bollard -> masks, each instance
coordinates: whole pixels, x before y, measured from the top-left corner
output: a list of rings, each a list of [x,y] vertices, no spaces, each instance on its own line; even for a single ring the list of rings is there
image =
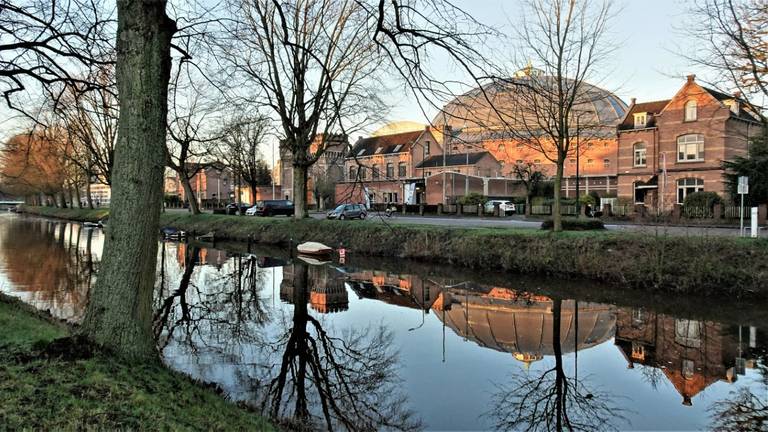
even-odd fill
[[[463,205],[461,204],[457,204],[457,210],[456,212],[457,216],[462,216],[463,214]]]
[[[443,204],[441,203],[440,202],[437,206],[437,213],[438,215],[442,215],[443,213]]]
[[[419,215],[422,216],[424,215],[425,209],[425,205],[422,203],[420,203],[419,206]]]
[[[482,204],[478,204],[477,207],[477,215],[478,217],[482,217],[483,215],[483,206]]]
[[[406,215],[407,205],[406,203],[403,203],[402,208],[402,214],[405,215]]]

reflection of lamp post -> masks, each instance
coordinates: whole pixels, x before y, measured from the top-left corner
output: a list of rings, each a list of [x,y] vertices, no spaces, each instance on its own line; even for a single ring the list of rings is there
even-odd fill
[[[422,327],[425,323],[425,314],[424,305],[425,301],[424,294],[424,282],[422,278],[421,281],[421,298],[422,296],[421,304],[419,305],[422,312],[422,320],[421,324],[415,327],[407,329],[409,330],[407,331],[412,331]],[[411,296],[413,297],[412,293]]]

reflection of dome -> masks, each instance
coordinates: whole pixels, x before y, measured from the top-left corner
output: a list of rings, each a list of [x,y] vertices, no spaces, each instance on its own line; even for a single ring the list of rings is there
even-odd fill
[[[470,91],[449,102],[433,120],[433,125],[440,131],[445,123],[455,129],[461,129],[490,131],[505,129],[506,125],[520,124],[521,113],[532,111],[524,105],[530,103],[529,86],[519,85],[530,83],[529,79],[537,81],[531,85],[535,88],[546,88],[549,82],[555,83],[553,78],[537,74],[521,74],[504,82],[498,81]],[[590,114],[581,115],[582,125],[616,126],[623,117],[627,109],[627,105],[613,93],[584,82],[579,103],[573,108],[577,112],[586,112]],[[527,122],[529,126],[537,123]]]
[[[410,121],[395,121],[387,124],[381,127],[372,133],[371,136],[380,136],[396,134],[409,132],[422,131],[425,129],[425,125],[421,123]]]
[[[553,340],[553,317],[551,301],[518,302],[474,296],[470,296],[468,309],[466,303],[452,304],[451,308],[445,310],[445,324],[461,336],[472,340],[482,346],[499,351],[512,353],[516,359],[528,363],[541,359],[544,355],[554,355]],[[561,345],[563,353],[568,353],[598,345],[610,339],[614,333],[616,318],[612,306],[589,303],[579,303],[577,324],[573,301],[567,300],[562,302],[561,315]],[[436,314],[442,320],[443,312]]]

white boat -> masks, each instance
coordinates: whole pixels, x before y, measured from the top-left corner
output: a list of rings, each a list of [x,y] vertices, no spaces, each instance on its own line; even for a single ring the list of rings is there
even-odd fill
[[[312,256],[327,256],[334,252],[332,248],[321,243],[315,242],[306,242],[298,245],[297,249],[300,254]]]
[[[319,266],[327,264],[331,262],[331,261],[323,259],[322,257],[318,257],[306,256],[299,255],[298,258],[299,259],[304,262],[310,265],[317,266]]]

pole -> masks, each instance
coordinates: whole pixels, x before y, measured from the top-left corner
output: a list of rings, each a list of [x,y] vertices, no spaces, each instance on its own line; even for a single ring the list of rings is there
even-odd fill
[[[272,184],[272,198],[274,201],[275,197],[275,185],[274,170],[276,165],[275,158],[275,147],[274,142],[273,140],[272,147],[272,165],[273,175],[271,176]],[[281,172],[282,170],[282,165],[281,167]]]
[[[740,216],[740,237],[744,237],[744,194],[739,194],[741,195]]]
[[[446,124],[443,129],[443,182],[442,180],[443,186],[443,204],[447,206],[446,184],[447,180],[446,175],[446,156],[447,146],[449,145],[448,128]]]
[[[469,194],[468,187],[469,189],[469,178],[468,178],[470,170],[469,163],[469,153],[465,145],[466,162],[467,170],[465,177],[465,196]]]
[[[576,209],[577,217],[580,217],[580,184],[579,186],[580,181],[579,177],[580,157],[580,116],[577,116],[576,121],[576,130],[577,134],[576,139],[576,190]]]

